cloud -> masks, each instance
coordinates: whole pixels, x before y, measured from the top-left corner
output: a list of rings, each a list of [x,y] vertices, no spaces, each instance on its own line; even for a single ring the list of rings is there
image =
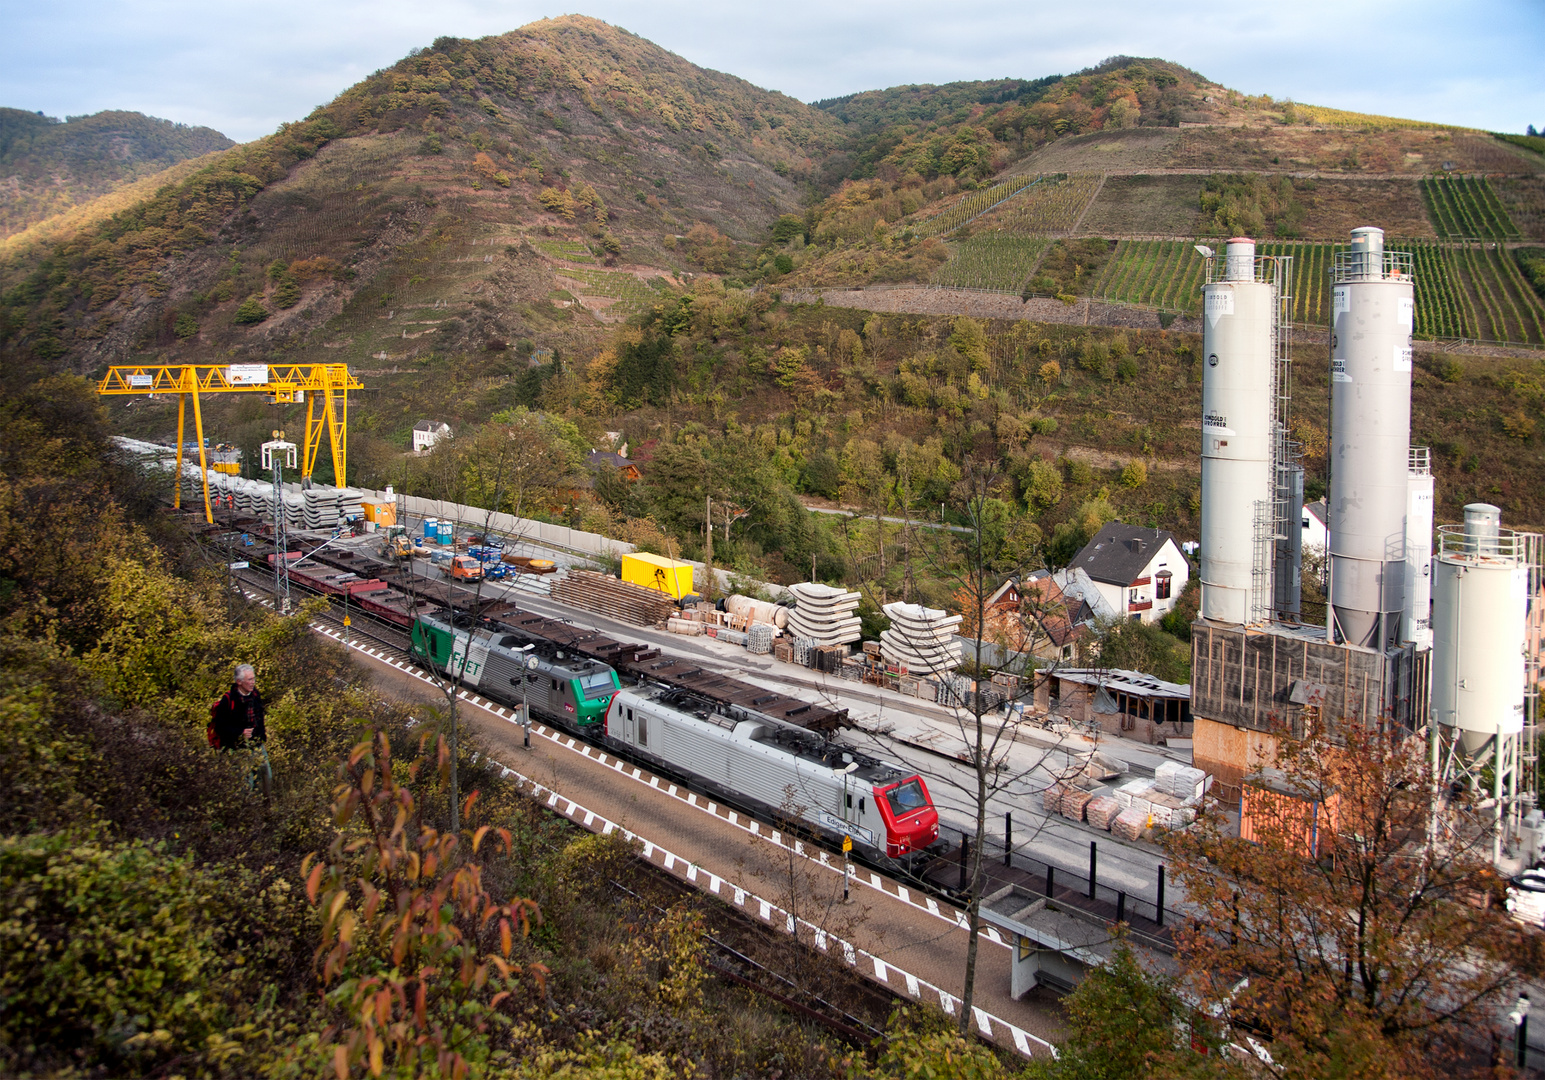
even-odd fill
[[[1186,65],[1231,88],[1344,108],[1504,130],[1545,123],[1545,81],[1538,78],[1538,57],[1545,40],[1545,8],[1528,0],[1487,0],[1460,5],[1429,0],[1282,4],[1110,0],[1096,9],[1075,5],[992,0],[974,5],[858,0],[840,5],[807,1],[705,6],[695,0],[642,3],[600,0],[582,12],[626,28],[692,61],[807,100],[908,83],[1069,73],[1114,54],[1158,56]],[[473,37],[506,32],[548,14],[530,1],[456,0],[431,6],[399,0],[272,0],[260,6],[170,0],[39,4],[0,0],[6,33],[0,45],[0,102],[61,116],[123,107],[187,123],[210,125],[244,141],[306,114],[361,78],[442,35]]]

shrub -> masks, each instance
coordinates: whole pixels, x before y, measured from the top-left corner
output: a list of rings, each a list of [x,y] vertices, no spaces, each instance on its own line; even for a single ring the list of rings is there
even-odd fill
[[[1039,366],[1038,375],[1049,393],[1061,375],[1061,368],[1059,363],[1053,359]]]
[[[269,317],[270,313],[258,297],[253,296],[244,301],[235,313],[234,320],[237,324],[243,325],[260,323]]]
[[[1514,439],[1527,440],[1533,435],[1536,425],[1535,420],[1521,410],[1502,416],[1502,427],[1507,436]]]
[[[221,1030],[220,984],[229,981],[228,966],[217,947],[214,914],[221,907],[214,881],[194,867],[191,859],[172,857],[158,846],[101,843],[56,834],[0,839],[0,953],[8,958],[0,971],[1,1043],[25,1056],[32,1048],[88,1047],[93,1060],[146,1063],[204,1049],[206,1038]]]
[[[1464,372],[1464,367],[1458,360],[1452,357],[1444,357],[1435,363],[1435,372],[1442,381],[1451,384],[1456,384],[1463,380]]]
[[[182,311],[177,317],[173,325],[173,334],[180,339],[185,339],[195,336],[199,330],[198,324],[191,314]]]
[[[1121,481],[1123,486],[1134,489],[1143,486],[1147,480],[1146,464],[1139,460],[1133,460],[1124,467],[1121,474]]]

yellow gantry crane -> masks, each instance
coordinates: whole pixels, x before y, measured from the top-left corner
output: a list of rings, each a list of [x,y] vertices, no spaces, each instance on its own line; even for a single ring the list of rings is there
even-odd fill
[[[200,402],[202,394],[231,393],[263,393],[277,404],[305,402],[307,406],[306,437],[303,446],[302,477],[309,479],[318,459],[323,431],[328,435],[337,485],[346,486],[347,391],[364,388],[344,364],[236,364],[218,365],[115,366],[110,368],[97,389],[101,395],[178,394],[177,479],[173,505],[180,506],[186,408],[191,397],[199,453],[206,521],[212,522]]]

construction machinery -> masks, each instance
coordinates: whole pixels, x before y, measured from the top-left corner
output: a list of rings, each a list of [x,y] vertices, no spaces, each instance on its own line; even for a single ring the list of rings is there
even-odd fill
[[[346,487],[347,391],[364,388],[344,364],[232,364],[228,365],[177,365],[111,366],[97,388],[100,395],[178,394],[177,473],[179,481],[173,504],[180,507],[180,478],[182,472],[186,410],[191,397],[199,454],[206,521],[213,522],[207,476],[210,465],[204,442],[200,395],[223,393],[263,393],[275,404],[307,403],[306,434],[302,449],[301,473],[303,480],[309,480],[317,463],[324,429],[328,435],[336,485]]]

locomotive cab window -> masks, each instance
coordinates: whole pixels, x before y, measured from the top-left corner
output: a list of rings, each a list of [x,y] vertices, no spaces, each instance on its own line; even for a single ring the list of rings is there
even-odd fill
[[[927,806],[919,781],[913,779],[885,793],[885,797],[890,806],[893,816],[899,817]]]

